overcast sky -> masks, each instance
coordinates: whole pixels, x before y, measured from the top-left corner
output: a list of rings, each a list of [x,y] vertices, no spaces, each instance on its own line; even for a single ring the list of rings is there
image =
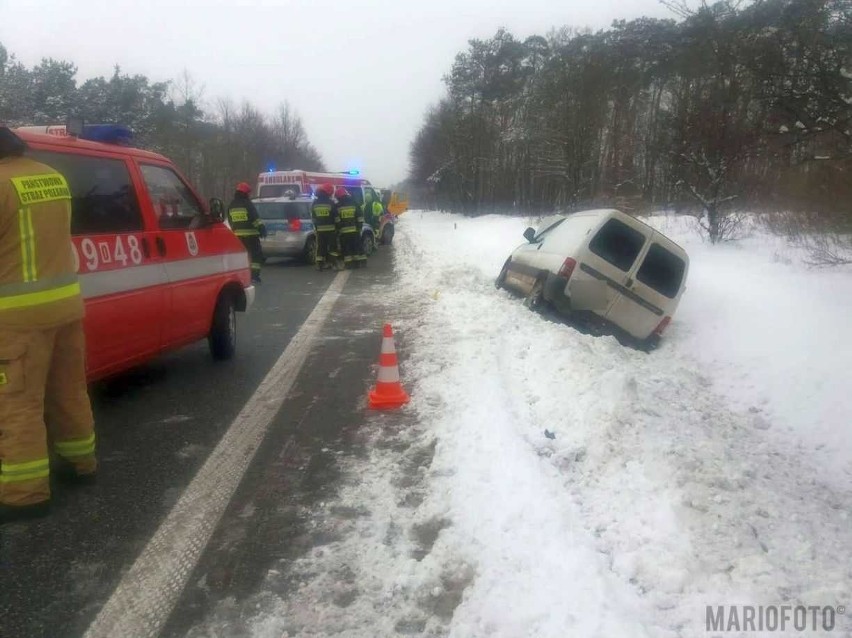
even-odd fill
[[[374,184],[385,186],[402,179],[407,175],[409,145],[428,107],[444,94],[443,76],[449,70],[455,55],[467,47],[467,39],[491,37],[501,25],[520,38],[561,26],[604,28],[616,19],[643,16],[672,17],[658,0],[309,0],[248,1],[86,0],[0,0],[0,41],[25,64],[32,65],[45,56],[70,60],[79,65],[78,82],[97,75],[110,75],[116,63],[127,73],[143,73],[153,80],[175,79],[185,68],[204,89],[205,106],[212,111],[217,97],[246,98],[270,114],[286,99],[299,111],[311,140],[331,170],[360,169]]]

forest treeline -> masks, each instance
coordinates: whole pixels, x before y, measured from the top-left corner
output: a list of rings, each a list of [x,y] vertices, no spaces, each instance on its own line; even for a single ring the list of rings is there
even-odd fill
[[[471,40],[445,77],[447,95],[429,111],[410,148],[410,187],[424,205],[467,213],[573,209],[595,205],[615,205],[631,211],[689,206],[704,212],[711,238],[724,239],[729,210],[771,210],[812,212],[826,223],[852,225],[852,0],[758,0],[746,3],[729,0],[693,8],[677,0],[668,3],[674,18],[614,22],[611,28],[593,33],[566,28],[520,40],[503,28],[488,40]]]
[[[268,116],[247,101],[237,104],[225,99],[214,100],[208,107],[201,88],[186,71],[173,82],[152,81],[144,75],[128,75],[116,67],[112,77],[94,77],[81,83],[77,81],[77,68],[73,62],[47,59],[31,67],[24,65],[0,44],[0,121],[13,125],[63,124],[69,115],[81,116],[89,123],[120,123],[128,126],[134,131],[134,145],[161,153],[173,159],[205,196],[230,197],[236,183],[245,180],[253,183],[258,173],[270,166],[311,170],[325,170],[321,157],[308,138],[299,116],[286,102],[274,116]]]

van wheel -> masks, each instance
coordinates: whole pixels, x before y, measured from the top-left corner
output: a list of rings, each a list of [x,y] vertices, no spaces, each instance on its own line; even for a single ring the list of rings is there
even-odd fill
[[[374,242],[373,235],[369,233],[362,235],[362,251],[364,255],[369,256],[374,252]]]
[[[210,350],[214,360],[228,360],[235,355],[237,334],[236,323],[236,312],[234,296],[226,291],[220,294],[214,312],[212,325],[208,340]]]
[[[305,263],[310,264],[314,264],[316,260],[317,241],[315,236],[310,236],[307,240],[304,247],[303,252],[302,258]]]
[[[543,292],[544,290],[544,282],[542,279],[538,279],[524,300],[524,305],[533,312],[541,312],[545,309],[546,303]]]

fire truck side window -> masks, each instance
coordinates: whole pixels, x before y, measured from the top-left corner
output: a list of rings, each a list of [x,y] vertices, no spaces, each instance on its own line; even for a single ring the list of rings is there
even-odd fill
[[[187,185],[182,181],[174,171],[166,167],[145,164],[141,164],[140,167],[153,207],[162,229],[188,228],[192,220],[203,213],[203,208]]]
[[[72,193],[72,233],[76,235],[88,234],[129,232],[143,230],[144,223],[135,191],[132,186],[126,163],[121,160],[75,154],[57,153],[31,149],[27,154],[35,160],[51,166],[66,178]]]

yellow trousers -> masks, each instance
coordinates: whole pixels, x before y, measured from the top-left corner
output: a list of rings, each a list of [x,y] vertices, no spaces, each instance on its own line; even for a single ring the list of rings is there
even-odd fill
[[[59,458],[66,462],[80,475],[92,474],[96,469],[94,425],[85,376],[85,339],[81,320],[57,328],[25,330],[12,330],[0,327],[0,504],[15,506],[28,505],[47,501],[50,496],[48,439]]]

